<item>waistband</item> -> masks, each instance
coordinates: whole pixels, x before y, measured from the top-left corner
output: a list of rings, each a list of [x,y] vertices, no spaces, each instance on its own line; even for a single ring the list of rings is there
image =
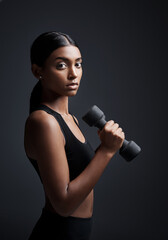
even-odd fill
[[[42,207],[42,214],[43,218],[44,216],[48,218],[51,218],[57,220],[66,220],[79,221],[84,222],[88,221],[92,221],[93,215],[92,217],[84,218],[80,217],[70,216],[65,217],[58,214],[59,213],[49,211],[49,210],[44,207],[43,209]]]

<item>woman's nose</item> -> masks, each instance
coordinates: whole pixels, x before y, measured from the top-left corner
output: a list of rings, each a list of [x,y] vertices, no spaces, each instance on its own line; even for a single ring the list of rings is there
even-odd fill
[[[71,67],[69,70],[68,75],[68,79],[73,79],[77,77],[77,73],[75,67]]]

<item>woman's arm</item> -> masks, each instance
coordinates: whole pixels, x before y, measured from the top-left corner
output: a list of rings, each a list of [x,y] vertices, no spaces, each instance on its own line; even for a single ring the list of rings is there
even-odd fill
[[[105,126],[103,130],[99,132],[99,136],[102,142],[95,155],[89,164],[85,169],[78,177],[71,181],[70,182],[68,164],[64,147],[65,143],[63,134],[58,123],[53,116],[48,116],[48,114],[42,117],[37,116],[33,118],[28,123],[32,133],[32,139],[31,139],[39,168],[41,177],[43,182],[44,189],[51,202],[52,205],[57,213],[63,216],[67,216],[71,215],[74,211],[82,202],[90,192],[93,188],[99,179],[110,160],[123,142],[124,136],[119,129],[117,125],[113,121],[109,121]],[[117,132],[115,136],[112,132],[112,128]],[[112,145],[110,141],[114,142]]]

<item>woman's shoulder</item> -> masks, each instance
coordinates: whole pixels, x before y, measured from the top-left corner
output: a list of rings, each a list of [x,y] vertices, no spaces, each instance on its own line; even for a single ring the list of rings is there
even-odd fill
[[[39,125],[39,123],[43,124],[46,123],[50,124],[49,123],[55,122],[55,118],[50,114],[49,114],[46,112],[42,110],[35,110],[37,111],[33,111],[28,117],[26,121],[26,123],[35,123],[33,124],[38,123]]]
[[[46,131],[50,128],[55,128],[53,129],[59,128],[59,124],[58,123],[54,117],[53,115],[49,114],[42,110],[35,110],[37,111],[33,111],[28,117],[25,124],[25,129],[29,130],[34,131],[34,133],[42,130]]]
[[[63,139],[59,124],[53,116],[41,110],[37,110],[37,111],[32,112],[28,117],[25,124],[25,133],[24,135],[25,147],[28,156],[33,156],[34,159],[37,159],[37,150],[39,146],[46,146],[47,142],[51,144],[51,142],[56,141],[62,141],[64,144],[64,139]],[[40,151],[43,151],[45,149],[40,148]]]

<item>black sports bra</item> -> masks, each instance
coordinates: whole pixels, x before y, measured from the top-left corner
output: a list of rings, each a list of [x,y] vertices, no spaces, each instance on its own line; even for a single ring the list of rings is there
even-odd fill
[[[34,109],[37,110],[43,110],[50,114],[54,116],[58,122],[64,135],[66,143],[65,146],[65,150],[69,167],[70,179],[71,180],[72,180],[78,176],[86,167],[94,156],[95,152],[88,141],[87,141],[85,137],[85,142],[83,143],[77,139],[68,126],[60,114],[47,106],[43,104],[40,104],[38,108]],[[42,181],[38,167],[37,162],[37,161],[28,157],[31,162],[36,170],[41,180]],[[79,128],[81,130],[74,117],[73,118],[75,122]]]

